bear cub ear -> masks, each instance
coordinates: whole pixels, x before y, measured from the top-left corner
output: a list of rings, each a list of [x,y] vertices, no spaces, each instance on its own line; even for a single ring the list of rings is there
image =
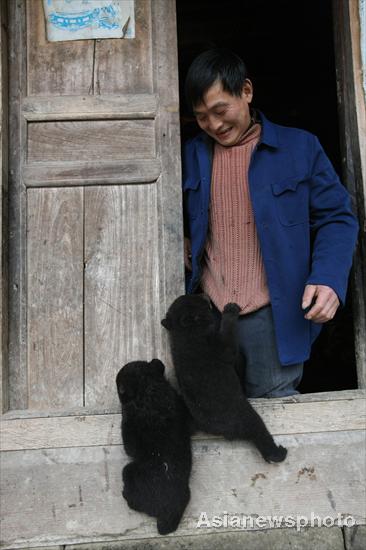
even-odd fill
[[[154,358],[150,363],[149,367],[153,369],[155,373],[162,375],[164,374],[165,368],[165,367],[161,360]]]
[[[168,330],[171,330],[172,326],[172,324],[169,318],[167,316],[165,319],[161,320],[161,322],[162,326]]]

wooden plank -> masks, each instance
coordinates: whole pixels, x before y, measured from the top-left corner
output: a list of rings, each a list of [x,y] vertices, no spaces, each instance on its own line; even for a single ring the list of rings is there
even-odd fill
[[[358,381],[358,387],[366,388],[366,264],[366,103],[365,92],[362,81],[366,68],[362,61],[361,50],[361,38],[360,17],[361,5],[358,1],[349,2],[350,18],[350,31],[352,47],[352,57],[354,80],[354,87],[355,105],[359,150],[359,162],[361,166],[358,169],[356,187],[358,210],[360,225],[360,252],[354,277],[356,290],[354,300],[354,307],[357,311],[357,315],[355,327],[355,346]],[[361,32],[366,33],[366,27]],[[358,303],[362,300],[362,304]]]
[[[152,93],[151,28],[151,16],[150,12],[152,1],[148,0],[135,0],[135,38],[123,40],[96,40],[95,50],[94,94],[98,95],[134,93]],[[169,47],[169,43],[165,42],[165,48]],[[155,66],[155,70],[161,69]]]
[[[304,516],[310,519],[312,513],[323,518],[329,516],[337,520],[340,514],[353,517],[357,523],[365,523],[365,467],[364,456],[365,434],[359,431],[278,436],[277,441],[288,448],[288,458],[281,464],[267,464],[249,443],[244,443],[202,439],[193,441],[193,468],[190,482],[191,499],[176,535],[202,534],[221,531],[217,528],[197,529],[197,523],[203,510],[209,516],[228,514],[251,516]],[[51,544],[63,544],[145,538],[157,535],[156,522],[144,515],[131,511],[121,495],[122,486],[121,469],[128,462],[121,446],[6,452],[2,454],[2,484],[3,508],[2,534],[4,548],[28,547]]]
[[[279,406],[298,403],[313,403],[325,401],[339,401],[359,399],[365,400],[366,396],[366,390],[344,390],[336,392],[323,392],[311,394],[300,394],[286,397],[269,399],[265,398],[257,398],[249,400],[255,408],[259,408],[265,410],[272,407],[272,405]],[[96,408],[90,407],[74,407],[72,410],[68,409],[53,409],[49,411],[39,410],[34,409],[30,410],[10,410],[3,415],[3,420],[13,420],[17,419],[74,416],[91,416],[103,414],[119,414],[120,410],[120,406],[117,402],[114,407],[100,407]]]
[[[4,417],[1,426],[1,434],[2,450],[7,451],[29,449],[88,446],[118,445],[121,441],[120,427],[121,419],[121,414],[102,414],[91,416],[81,414],[77,416],[38,418],[24,418],[9,420]],[[348,430],[365,430],[366,420],[366,404],[364,398],[350,400],[336,401],[326,401],[314,403],[272,403],[265,400],[253,400],[253,405],[262,417],[273,435],[325,432],[324,431],[334,432]],[[198,434],[193,438],[221,439],[214,436]],[[110,381],[106,379],[110,392],[116,392]]]
[[[162,161],[162,174],[158,188],[159,235],[160,281],[161,311],[166,312],[170,304],[178,296],[184,293],[183,225],[181,179],[180,136],[179,101],[176,14],[175,0],[155,0],[151,4],[152,14],[153,40],[154,91],[159,94],[159,111],[156,121],[156,141],[158,149],[158,154]],[[166,364],[173,379],[174,375],[167,332],[163,334],[164,354],[162,358]]]
[[[115,121],[75,121],[28,123],[28,161],[77,161],[81,159],[85,161],[130,159],[141,158],[153,158],[155,154],[154,122],[150,120]]]
[[[27,0],[26,6],[27,24],[27,49],[28,95],[42,95],[46,96],[55,95],[86,95],[92,93],[94,52],[94,40],[84,40],[60,42],[48,42],[46,38],[45,23],[42,0]]]
[[[9,322],[8,326],[9,338],[9,409],[27,408],[27,393],[26,334],[27,334],[26,317],[27,299],[26,288],[26,190],[22,183],[22,169],[26,156],[25,142],[26,138],[26,122],[21,116],[21,105],[27,89],[27,71],[25,42],[26,38],[26,25],[25,2],[8,2],[10,32],[9,33],[9,82],[9,214],[8,232],[9,268]]]
[[[8,236],[7,229],[8,222],[7,207],[8,185],[8,47],[7,24],[7,14],[6,3],[1,0],[0,7],[0,181],[0,296],[0,415],[7,410],[9,406],[8,383],[8,293],[7,245]]]
[[[27,251],[28,259],[28,407],[44,408],[76,406],[83,403],[83,189],[60,189],[28,190],[28,247]]]
[[[156,182],[161,173],[161,162],[157,159],[137,159],[132,160],[101,162],[73,162],[51,163],[38,162],[25,164],[23,171],[23,178],[24,184],[28,187],[44,187],[102,185],[110,185],[140,183],[149,183]]]
[[[355,351],[358,380],[358,387],[366,388],[366,343],[365,339],[366,327],[366,172],[365,103],[362,85],[362,65],[360,49],[358,2],[347,2],[343,0],[333,0],[335,54],[338,92],[337,97],[341,131],[341,141],[343,178],[353,198],[353,205],[360,224],[360,232],[354,260],[354,265],[351,276],[352,284],[352,299],[355,339]]]
[[[349,535],[348,540],[355,541],[356,545],[345,548],[342,528],[337,526],[333,528],[323,527],[312,529],[273,529],[243,532],[240,528],[235,531],[227,529],[212,533],[206,534],[204,528],[197,529],[197,533],[186,536],[176,534],[166,537],[162,541],[160,537],[150,537],[141,541],[127,540],[104,543],[69,545],[55,550],[178,550],[224,550],[282,550],[287,549],[306,550],[313,548],[325,550],[363,550],[361,542],[364,535],[363,526],[356,525],[353,529],[358,531]],[[42,550],[52,550],[47,547]]]
[[[115,388],[115,377],[120,367],[125,363],[136,359],[149,360],[160,355],[162,331],[160,321],[162,315],[159,308],[159,268],[157,220],[157,186],[115,186],[113,187],[85,188],[85,397],[85,406],[113,407],[119,403]]]
[[[124,94],[126,95],[84,96],[69,96],[31,97],[25,98],[22,107],[23,116],[29,121],[81,120],[116,119],[151,119],[155,118],[157,109],[157,98],[155,94]]]

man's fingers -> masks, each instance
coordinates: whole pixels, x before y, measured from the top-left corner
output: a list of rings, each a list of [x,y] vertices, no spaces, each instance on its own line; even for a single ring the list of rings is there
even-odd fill
[[[313,320],[316,318],[321,316],[326,305],[326,300],[322,297],[318,296],[315,303],[305,316],[306,319],[310,319]]]
[[[326,286],[318,285],[316,291],[316,301],[314,305],[305,316],[305,318],[314,322],[319,323],[323,323],[331,320],[334,316],[338,308],[339,304],[339,300],[337,295],[332,288]]]
[[[316,285],[306,285],[302,299],[302,309],[307,309],[305,308],[309,307],[315,295],[317,287]]]

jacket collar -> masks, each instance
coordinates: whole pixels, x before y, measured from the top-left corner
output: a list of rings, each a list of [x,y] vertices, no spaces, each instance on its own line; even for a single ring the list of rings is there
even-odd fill
[[[279,143],[276,125],[268,120],[261,111],[256,111],[262,127],[261,135],[259,143],[266,145],[273,148],[279,148]]]

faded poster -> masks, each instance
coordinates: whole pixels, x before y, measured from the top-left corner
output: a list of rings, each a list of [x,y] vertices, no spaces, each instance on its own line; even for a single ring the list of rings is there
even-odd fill
[[[134,0],[43,0],[47,31],[47,39],[50,41],[60,41],[103,38],[135,38]]]

